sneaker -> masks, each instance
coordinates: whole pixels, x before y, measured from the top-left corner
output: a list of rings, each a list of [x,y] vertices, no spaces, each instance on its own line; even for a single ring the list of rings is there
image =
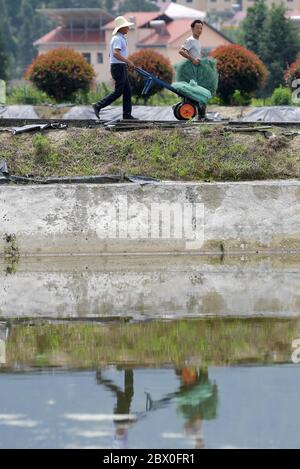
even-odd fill
[[[100,119],[100,111],[101,109],[97,103],[93,103],[92,106],[95,114],[98,119]]]
[[[123,116],[123,120],[139,120],[139,119],[134,117],[131,115],[127,116]]]

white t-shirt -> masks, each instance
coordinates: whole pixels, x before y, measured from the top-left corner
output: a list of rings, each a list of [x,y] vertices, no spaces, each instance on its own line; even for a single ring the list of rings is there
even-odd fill
[[[201,59],[201,46],[199,40],[194,38],[193,36],[189,36],[184,42],[182,46],[182,48],[186,49],[192,56],[193,58],[197,59]]]
[[[110,63],[113,64],[119,63],[123,64],[125,63],[115,58],[113,54],[115,48],[116,49],[120,49],[120,52],[122,56],[127,58],[128,56],[127,40],[123,34],[118,32],[117,34],[112,37],[110,44]]]

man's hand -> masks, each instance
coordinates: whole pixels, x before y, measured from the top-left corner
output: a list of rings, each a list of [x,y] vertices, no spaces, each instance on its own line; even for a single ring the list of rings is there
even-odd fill
[[[134,63],[128,60],[127,63],[128,67],[130,70],[134,70],[135,66]]]
[[[200,64],[200,59],[192,59],[193,66],[194,65],[196,66]]]

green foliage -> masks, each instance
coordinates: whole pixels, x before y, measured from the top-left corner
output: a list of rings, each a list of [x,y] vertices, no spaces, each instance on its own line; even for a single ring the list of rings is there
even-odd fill
[[[127,12],[142,11],[148,12],[155,11],[159,11],[159,8],[155,2],[156,1],[146,0],[125,0],[121,3],[120,7],[120,11],[122,14]]]
[[[129,59],[138,67],[143,69],[164,81],[170,84],[172,83],[173,69],[170,61],[161,54],[150,49],[143,49],[140,51],[136,52],[129,56]],[[141,96],[141,93],[144,87],[144,78],[135,71],[130,71],[129,74],[133,95],[139,100]],[[154,84],[147,95],[143,98],[145,102],[153,95],[162,89],[160,86]]]
[[[5,6],[3,0],[0,0],[0,10],[1,14],[0,21],[0,79],[5,80],[7,77],[7,72],[9,63],[9,59],[7,51],[7,47],[8,25],[7,20],[5,17]]]
[[[231,104],[233,96],[236,90],[239,90],[244,97],[248,94],[252,93],[263,86],[267,77],[267,71],[261,60],[252,52],[239,45],[227,45],[225,46],[221,46],[211,52],[211,56],[217,59],[217,65],[219,77],[218,95],[221,97],[225,104]]]
[[[300,39],[299,28],[295,25],[293,21],[285,16],[285,7],[282,5],[273,5],[269,11],[262,0],[256,0],[253,7],[248,10],[247,16],[242,24],[243,32],[243,42],[245,46],[257,54],[265,64],[269,72],[269,76],[265,90],[265,94],[271,93],[278,86],[284,84],[284,71],[296,58],[300,49]]]
[[[59,101],[63,101],[70,100],[74,92],[81,90],[87,93],[95,75],[93,67],[87,63],[81,54],[71,49],[63,48],[50,50],[50,51],[37,57],[30,66],[27,72],[27,76],[35,85],[39,89],[45,92],[51,97]]]
[[[242,106],[246,106],[250,105],[252,100],[251,96],[247,93],[244,93],[239,90],[235,90],[235,91],[232,97],[232,104],[235,105]]]
[[[299,336],[300,323],[298,318],[253,318],[249,320],[242,318],[228,318],[215,317],[211,318],[164,321],[145,321],[124,323],[121,318],[118,323],[108,323],[105,327],[88,323],[75,323],[64,321],[61,325],[31,318],[26,325],[24,320],[20,323],[16,322],[11,326],[7,345],[7,366],[36,365],[60,366],[74,368],[89,368],[100,367],[104,364],[132,364],[152,366],[175,364],[180,366],[186,363],[186,359],[193,358],[193,365],[220,365],[254,363],[287,363],[290,359],[292,338]],[[204,313],[210,310],[211,297],[207,293],[203,298],[201,305]],[[193,309],[200,305],[195,299]],[[197,274],[191,278],[197,280]]]
[[[51,104],[55,103],[55,101],[49,97],[46,93],[36,89],[32,86],[21,86],[12,88],[9,92],[7,98],[7,104],[28,104],[32,105]]]
[[[8,60],[8,56],[6,52],[5,53],[4,43],[2,39],[1,29],[0,32],[0,78],[1,80],[5,80],[7,76]]]
[[[198,129],[192,128],[187,122],[185,130],[139,130],[126,133],[120,139],[120,134],[99,129],[68,129],[68,131],[52,131],[47,134],[36,134],[32,143],[32,136],[28,134],[21,135],[18,139],[8,139],[0,134],[0,153],[7,161],[12,174],[32,174],[44,176],[70,176],[75,175],[126,174],[152,176],[164,180],[182,180],[189,181],[216,180],[220,181],[291,178],[300,178],[299,142],[290,143],[287,137],[281,135],[282,129],[271,129],[276,135],[276,139],[266,139],[260,134],[257,142],[257,134],[246,135],[233,132],[224,132],[223,126],[205,126]]]
[[[255,0],[254,5],[247,10],[247,15],[245,19],[241,25],[241,36],[242,44],[248,49],[260,56],[262,41],[262,34],[264,30],[265,24],[268,14],[268,9],[264,0]],[[256,32],[260,32],[260,34],[254,33]]]
[[[271,103],[276,106],[291,105],[292,103],[292,94],[291,89],[280,86],[281,87],[276,88],[273,93],[271,97]]]
[[[34,148],[35,152],[35,157],[38,162],[46,166],[50,167],[56,167],[58,163],[58,154],[56,150],[51,143],[47,137],[37,132],[32,138],[32,144]]]
[[[47,18],[41,15],[37,10],[43,8],[101,8],[115,15],[119,12],[113,11],[115,4],[114,0],[85,0],[84,4],[79,0],[0,0],[0,31],[3,30],[4,42],[4,51],[10,58],[10,63],[7,68],[8,72],[10,78],[21,78],[26,68],[37,54],[37,50],[33,43],[40,37],[56,26]],[[126,0],[122,5],[123,11],[154,11],[158,9],[155,3],[149,0]],[[2,62],[1,51],[0,45],[0,74]]]
[[[284,78],[283,74],[287,64],[291,64],[296,58],[300,49],[300,37],[298,27],[289,19],[285,18],[285,10],[282,5],[276,6],[273,5],[270,11],[265,25],[264,40],[261,49],[261,57],[270,72],[270,76],[267,89],[272,90],[281,84],[284,84]]]

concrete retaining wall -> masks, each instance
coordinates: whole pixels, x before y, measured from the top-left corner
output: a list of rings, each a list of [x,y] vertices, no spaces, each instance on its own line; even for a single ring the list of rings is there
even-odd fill
[[[219,256],[176,255],[172,256],[118,256],[38,258],[39,257],[23,258],[12,269],[3,258],[0,262],[0,280],[2,293],[0,297],[0,318],[15,317],[41,317],[64,318],[68,317],[85,318],[93,317],[106,318],[114,316],[129,317],[139,320],[144,318],[163,318],[198,317],[210,315],[224,316],[300,316],[300,256],[272,256],[261,259],[252,256],[246,257],[226,257],[222,262]]]
[[[0,186],[0,254],[68,254],[85,253],[96,254],[131,252],[145,253],[150,252],[219,252],[277,250],[300,250],[300,181],[264,181],[260,182],[224,183],[185,183],[89,185],[13,186]],[[161,218],[153,215],[152,208],[164,207]]]

